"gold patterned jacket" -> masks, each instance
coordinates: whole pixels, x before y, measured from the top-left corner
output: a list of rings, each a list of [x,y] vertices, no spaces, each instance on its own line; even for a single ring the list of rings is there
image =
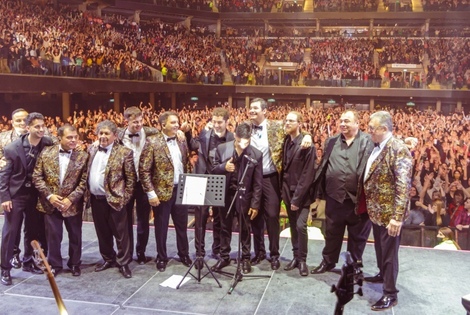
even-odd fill
[[[54,209],[51,203],[47,200],[47,196],[53,194],[68,198],[72,204],[65,212],[61,212],[63,217],[68,217],[80,214],[83,209],[83,199],[86,188],[87,176],[87,168],[88,154],[83,151],[72,150],[69,163],[63,179],[62,185],[60,186],[59,145],[53,145],[55,146],[45,147],[39,156],[32,176],[32,180],[36,188],[39,192],[39,198],[37,208],[40,211],[49,214],[53,213]]]
[[[0,133],[0,169],[4,167],[6,163],[3,152],[3,148],[8,144],[19,138],[19,137],[16,132],[12,129],[12,130],[5,131]]]
[[[129,201],[132,196],[137,179],[136,171],[134,166],[133,155],[133,151],[125,146],[115,142],[112,147],[112,149],[106,166],[104,178],[104,185],[107,203],[114,209],[117,211],[121,211]],[[90,156],[88,164],[88,177],[93,176],[90,172],[93,160],[98,150],[98,146],[90,146],[89,151]],[[89,201],[89,190],[86,197]]]
[[[378,225],[387,226],[391,219],[403,222],[407,215],[409,204],[409,191],[411,186],[412,158],[410,153],[407,147],[401,140],[391,137],[377,158],[372,164],[369,171],[365,176],[364,189],[366,203],[369,216],[372,222]]]
[[[267,131],[269,147],[272,159],[275,166],[280,175],[282,168],[282,155],[283,147],[282,147],[285,134],[283,125],[282,121],[266,120],[267,124]]]
[[[168,201],[172,195],[174,184],[174,167],[171,155],[165,138],[162,132],[146,139],[146,143],[141,154],[139,165],[139,177],[145,193],[155,191],[160,201]],[[186,141],[176,141],[181,151],[184,174],[187,173],[189,165],[189,151]]]

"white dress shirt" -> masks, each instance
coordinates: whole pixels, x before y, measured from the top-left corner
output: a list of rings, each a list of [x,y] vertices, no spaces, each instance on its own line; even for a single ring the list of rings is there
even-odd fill
[[[124,136],[122,140],[123,144],[127,147],[133,151],[134,164],[136,171],[137,176],[137,180],[139,180],[139,163],[141,154],[145,143],[146,138],[146,134],[143,128],[137,133],[140,136],[135,136],[131,138],[130,139],[129,134],[131,134],[127,128],[124,135]]]
[[[272,159],[269,147],[267,127],[267,121],[266,119],[258,126],[262,126],[262,130],[255,129],[254,127],[252,128],[251,143],[253,146],[262,152],[263,159],[262,163],[263,167],[263,175],[266,175],[274,173],[277,171]]]
[[[95,155],[91,165],[90,172],[90,176],[88,177],[90,189],[91,194],[96,195],[103,196],[106,194],[104,186],[104,180],[105,172],[109,157],[112,150],[113,144],[112,144],[104,149],[108,149],[106,153],[98,150]]]
[[[59,168],[60,166],[59,183],[61,187],[69,164],[71,155],[72,154],[72,150],[69,150],[69,153],[60,153],[60,150],[65,150],[60,147],[59,148]]]

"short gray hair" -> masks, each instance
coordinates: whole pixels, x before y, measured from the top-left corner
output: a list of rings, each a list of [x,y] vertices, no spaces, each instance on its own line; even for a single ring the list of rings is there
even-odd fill
[[[103,129],[109,129],[112,133],[116,135],[117,133],[117,125],[113,122],[109,120],[105,120],[98,123],[96,130],[96,134],[99,134],[100,130]]]
[[[374,113],[370,116],[370,120],[375,119],[377,119],[379,123],[380,126],[386,126],[389,131],[393,131],[393,124],[392,117],[390,113],[386,111],[379,111]]]

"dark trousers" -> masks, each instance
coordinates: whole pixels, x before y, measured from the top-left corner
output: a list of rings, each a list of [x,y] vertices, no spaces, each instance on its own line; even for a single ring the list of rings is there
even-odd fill
[[[345,230],[347,226],[348,232],[347,251],[350,251],[352,257],[355,262],[362,262],[362,257],[371,228],[371,223],[367,214],[356,215],[354,211],[355,205],[351,199],[346,199],[341,203],[326,195],[326,206],[325,213],[326,217],[325,242],[325,246],[322,251],[323,259],[328,263],[338,263]]]
[[[241,209],[241,200],[242,196],[239,196],[231,210],[228,216],[227,215],[228,210],[235,192],[232,191],[228,193],[225,204],[228,206],[220,208],[221,223],[220,240],[220,257],[225,260],[230,259],[231,246],[232,230],[233,221],[234,217],[237,217],[240,232],[239,236],[240,238],[242,254],[241,256],[243,260],[250,259],[251,253],[251,237],[250,232],[251,228],[250,219],[248,216],[248,209]],[[239,211],[242,211],[241,223],[240,220]]]
[[[205,238],[207,222],[209,217],[209,207],[205,206],[200,207],[196,207],[195,212],[195,224],[196,228],[195,235],[195,244],[196,254],[199,256],[205,256]],[[213,229],[213,233],[212,254],[219,254],[220,250],[220,236],[221,224],[220,211],[218,207],[212,207]]]
[[[383,294],[388,296],[397,297],[397,293],[399,292],[396,287],[396,283],[399,269],[398,254],[401,236],[393,237],[388,234],[388,230],[383,226],[372,224],[373,227],[374,243],[378,268],[384,279],[383,286]]]
[[[69,257],[67,265],[70,269],[73,266],[80,266],[81,262],[82,244],[82,214],[81,212],[75,216],[63,217],[59,211],[55,210],[52,214],[45,214],[45,222],[46,236],[49,248],[48,261],[52,268],[59,270],[63,267],[62,263],[61,246],[63,238],[63,225],[65,225],[68,234],[69,244],[69,248],[68,253]]]
[[[142,186],[140,182],[138,182],[135,187],[133,196],[130,200],[126,207],[127,212],[128,216],[129,232],[129,236],[131,245],[131,258],[133,254],[133,246],[134,242],[133,231],[133,222],[134,204],[135,202],[136,214],[137,226],[136,245],[135,249],[137,254],[145,254],[147,243],[148,245],[149,233],[149,227],[150,211],[151,207],[149,203],[147,194],[143,190]]]
[[[176,231],[178,256],[183,257],[189,255],[189,246],[187,234],[188,214],[188,210],[187,206],[179,205],[175,205],[177,189],[177,185],[173,189],[172,197],[167,201],[162,201],[157,207],[153,207],[155,231],[157,256],[157,260],[168,261],[167,248],[166,244],[167,240],[169,219],[171,215]]]
[[[117,211],[108,204],[104,196],[99,196],[99,197],[92,195],[91,199],[92,215],[98,240],[100,253],[105,261],[112,263],[116,262],[121,266],[127,265],[132,261],[131,250],[131,246],[128,231],[127,213],[124,208],[120,211]],[[114,243],[113,238],[115,239],[118,252],[116,253],[113,247]]]
[[[279,257],[280,223],[279,225],[280,203],[280,191],[278,178],[278,174],[276,173],[267,176],[263,176],[262,195],[261,203],[258,215],[252,222],[254,245],[254,250],[255,256],[261,254],[265,254],[266,252],[264,241],[264,236],[265,222],[268,234],[270,255],[272,259],[274,257]]]
[[[309,211],[309,207],[304,207],[299,209],[295,211],[291,210],[291,205],[286,202],[287,211],[290,224],[291,240],[293,251],[293,257],[300,261],[306,262],[307,255],[308,249],[308,240],[307,223]]]
[[[25,193],[17,194],[12,200],[12,208],[10,212],[4,211],[4,223],[2,231],[1,252],[1,260],[0,264],[2,270],[11,270],[10,260],[12,259],[17,238],[24,218],[24,250],[23,263],[29,265],[33,263],[33,256],[34,252],[30,241],[37,240],[47,253],[47,244],[45,235],[44,220],[44,214],[36,210],[37,198],[37,192],[32,188],[24,190]]]

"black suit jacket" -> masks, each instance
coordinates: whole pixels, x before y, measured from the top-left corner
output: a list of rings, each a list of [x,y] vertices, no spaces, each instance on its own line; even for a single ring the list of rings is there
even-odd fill
[[[27,178],[27,171],[26,156],[23,147],[23,139],[29,135],[27,134],[22,136],[4,147],[4,157],[6,161],[6,165],[0,170],[0,201],[2,202],[11,201],[15,196],[19,190],[24,184]],[[43,137],[38,145],[38,153],[40,153],[45,146],[53,145],[52,139],[48,137]]]
[[[341,133],[327,139],[324,146],[324,153],[320,164],[316,172],[314,181],[315,193],[315,198],[325,199],[325,177],[329,162],[329,158],[331,154],[336,141],[340,141]],[[357,197],[359,198],[361,195],[363,190],[364,172],[367,162],[369,156],[374,148],[374,145],[369,134],[363,132],[359,130],[359,154],[358,159],[359,163],[356,172],[359,179],[357,191]]]
[[[210,174],[212,170],[208,168],[210,168],[209,158],[209,154],[210,138],[212,133],[212,129],[210,130],[203,129],[197,138],[192,138],[192,135],[190,131],[185,134],[187,140],[188,146],[191,151],[198,151],[198,158],[197,162],[195,166],[195,174],[205,174],[206,172]],[[234,140],[234,136],[233,133],[227,130],[225,135],[226,139],[226,142],[230,142]]]
[[[243,181],[245,192],[244,198],[241,199],[241,211],[247,211],[250,207],[259,211],[261,198],[263,174],[262,171],[262,152],[250,145],[245,150],[244,154],[257,161],[257,164],[250,163]],[[248,164],[248,160],[242,156],[238,157],[241,159],[239,167],[237,172],[227,172],[225,169],[227,162],[234,154],[234,142],[232,141],[218,145],[215,156],[215,165],[212,171],[213,174],[222,174],[226,176],[226,196],[228,196],[229,187],[232,176],[237,176],[237,182],[240,182],[242,176],[246,166]],[[226,206],[228,207],[227,201]]]
[[[312,191],[315,172],[316,148],[313,146],[308,149],[301,149],[300,145],[304,135],[300,135],[299,141],[293,149],[293,153],[289,159],[287,156],[287,147],[286,147],[291,140],[290,135],[285,137],[283,145],[283,153],[281,179],[281,197],[286,203],[293,204],[301,208],[304,207],[308,207],[313,201],[313,196]]]

